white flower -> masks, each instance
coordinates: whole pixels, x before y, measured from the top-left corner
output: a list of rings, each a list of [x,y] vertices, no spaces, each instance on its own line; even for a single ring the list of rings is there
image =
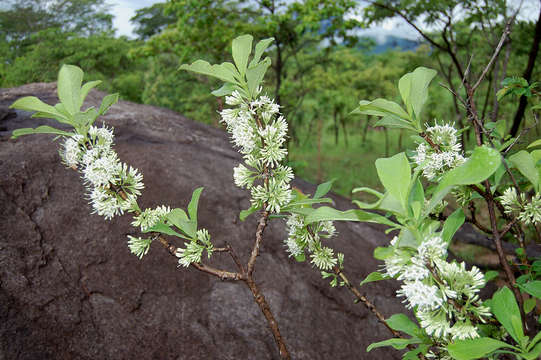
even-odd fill
[[[230,96],[226,96],[225,99],[226,104],[234,106],[242,104],[244,101],[239,91],[235,90],[234,90]]]
[[[526,204],[521,212],[517,218],[526,225],[535,224],[541,222],[541,194],[536,194],[529,203]]]
[[[234,172],[233,176],[235,185],[241,188],[251,188],[253,183],[255,179],[255,173],[247,168],[242,164],[239,164],[238,166],[234,168]]]
[[[147,254],[150,248],[150,245],[152,241],[151,239],[143,239],[139,237],[134,237],[130,235],[128,235],[129,240],[128,242],[128,246],[131,253],[135,255],[141,260],[143,256]]]
[[[435,310],[418,310],[416,314],[419,320],[419,323],[429,336],[433,336],[437,338],[442,338],[447,336],[451,331],[450,325],[446,313],[443,309],[439,309]]]
[[[117,195],[106,189],[102,187],[94,187],[89,195],[90,201],[93,208],[93,213],[97,213],[98,215],[103,216],[108,220],[117,215],[123,214],[123,203],[122,199],[119,199]]]
[[[430,147],[424,143],[419,144],[413,159],[423,172],[423,174],[428,180],[435,181],[439,180],[444,173],[449,170],[464,163],[465,159],[461,154],[461,145],[457,141],[457,131],[452,126],[447,124],[441,125],[437,124],[431,127],[427,127],[426,132],[432,140],[438,146],[437,150]]]
[[[311,263],[318,267],[321,270],[330,270],[338,262],[334,255],[333,249],[326,247],[322,247],[321,249],[314,251],[314,253],[310,255],[311,259]]]
[[[85,180],[94,186],[105,186],[109,184],[114,178],[117,173],[121,170],[121,165],[117,157],[116,153],[110,152],[92,161],[86,165],[82,172]]]
[[[457,321],[453,326],[450,331],[453,341],[458,340],[473,339],[479,337],[479,335],[475,326],[474,327],[468,319],[464,321]]]
[[[385,264],[384,267],[386,275],[393,278],[401,272],[409,261],[411,257],[406,252],[400,251],[396,250],[392,256],[388,257],[384,260]],[[395,237],[391,243],[397,238]]]
[[[515,211],[520,209],[520,205],[517,198],[517,193],[515,188],[514,187],[510,187],[505,190],[503,195],[499,197],[501,203],[504,207],[504,209],[507,214],[511,214]]]
[[[290,236],[285,240],[285,244],[287,252],[290,253],[290,256],[298,256],[302,254],[303,254],[303,249],[297,242],[296,238]]]
[[[201,245],[194,241],[189,243],[185,243],[186,249],[178,248],[175,255],[179,258],[179,265],[187,267],[192,263],[197,263],[201,261],[202,254],[205,249],[205,247]]]
[[[434,236],[429,239],[424,241],[423,241],[417,250],[420,257],[422,259],[425,261],[432,261],[432,262],[436,259],[444,258],[447,254],[447,244],[443,240],[441,236]]]
[[[436,286],[431,285],[427,285],[420,281],[414,281],[410,282],[404,282],[400,290],[397,291],[397,296],[407,298],[403,301],[408,303],[406,307],[410,309],[416,307],[421,310],[426,309],[434,309],[442,305],[443,301]]]
[[[397,279],[405,281],[415,281],[422,280],[429,277],[430,273],[424,265],[412,262],[412,263],[401,268],[400,273]]]
[[[138,215],[134,216],[134,220],[132,223],[133,226],[140,226],[142,232],[144,232],[151,228],[158,223],[164,220],[168,213],[171,211],[170,208],[162,205],[154,209],[147,208]]]
[[[71,137],[67,137],[63,145],[63,149],[60,152],[62,159],[66,166],[75,168],[78,164],[81,159],[82,153],[81,144],[81,140],[82,136],[76,135]]]
[[[108,129],[105,127],[98,128],[94,126],[91,126],[88,132],[88,133],[91,138],[91,139],[95,145],[110,146],[112,145],[114,136],[113,131],[112,129]]]

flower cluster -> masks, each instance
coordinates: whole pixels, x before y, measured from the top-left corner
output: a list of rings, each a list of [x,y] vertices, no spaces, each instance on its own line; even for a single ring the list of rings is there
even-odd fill
[[[284,144],[287,133],[287,122],[279,113],[279,106],[271,99],[263,95],[252,101],[248,101],[237,91],[233,91],[232,95],[226,97],[226,104],[236,107],[220,111],[221,117],[231,135],[232,143],[239,148],[239,152],[244,156],[245,164],[241,164],[234,168],[234,180],[236,185],[250,190],[252,206],[257,207],[264,207],[268,211],[279,213],[281,208],[290,202],[291,196],[290,182],[293,177],[292,168],[280,164],[288,154]]]
[[[213,250],[214,249],[210,239],[210,235],[206,229],[201,229],[196,232],[196,237],[189,242],[185,244],[187,248],[178,248],[175,255],[179,258],[179,266],[181,265],[187,267],[192,263],[199,263],[201,260],[204,251],[206,250],[209,258],[212,254]]]
[[[293,214],[288,217],[286,224],[288,232],[288,237],[285,241],[285,245],[290,255],[298,258],[305,256],[305,251],[309,251],[311,263],[321,270],[331,270],[338,262],[342,262],[343,257],[342,253],[335,256],[333,249],[323,246],[321,242],[321,238],[332,238],[336,233],[336,229],[331,221],[320,221],[306,226],[303,215]]]
[[[78,134],[65,138],[60,154],[64,164],[81,172],[86,186],[89,199],[95,213],[109,219],[126,211],[135,211],[137,207],[136,200],[144,186],[142,182],[143,178],[137,169],[120,162],[117,155],[112,148],[114,136],[112,130],[105,127],[99,128],[91,125],[86,136]]]
[[[452,126],[447,124],[441,125],[436,124],[427,128],[426,133],[430,138],[439,148],[435,149],[425,143],[419,144],[413,159],[423,172],[423,174],[429,181],[438,181],[444,173],[457,166],[463,163],[465,160],[461,153],[461,145],[458,141],[457,134],[457,130]]]
[[[475,318],[483,321],[490,316],[490,309],[480,304],[478,292],[485,286],[485,278],[478,268],[472,266],[472,270],[467,270],[464,263],[459,264],[455,262],[450,263],[445,260],[447,253],[447,245],[439,235],[433,235],[425,239],[415,251],[407,247],[400,247],[400,240],[396,237],[391,241],[392,255],[386,258],[384,267],[385,275],[403,281],[401,288],[397,292],[397,296],[405,298],[404,302],[407,307],[414,310],[421,326],[427,334],[445,342],[478,337],[477,329],[470,319]]]
[[[526,225],[540,223],[541,221],[541,194],[538,193],[533,196],[529,202],[526,202],[524,196],[522,196],[523,202],[519,201],[515,187],[509,187],[499,199],[504,207],[505,212],[508,214],[513,214],[517,215],[519,221]]]
[[[167,215],[171,211],[169,207],[163,206],[159,206],[154,209],[147,208],[135,216],[134,215],[134,220],[132,223],[133,226],[139,226],[143,232],[144,232],[151,228],[158,223],[164,221]]]
[[[152,239],[146,238],[134,237],[130,235],[128,235],[128,247],[131,253],[135,255],[140,259],[142,259],[142,257],[148,253]]]

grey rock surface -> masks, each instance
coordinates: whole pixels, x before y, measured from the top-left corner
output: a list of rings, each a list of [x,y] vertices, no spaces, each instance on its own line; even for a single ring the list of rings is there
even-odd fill
[[[54,136],[38,135],[9,140],[11,130],[53,123],[47,120],[30,118],[28,113],[7,109],[19,97],[33,95],[51,104],[57,103],[55,84],[31,84],[17,88],[0,90],[0,359],[277,359],[278,355],[271,333],[248,288],[242,282],[225,282],[192,269],[177,268],[176,260],[156,243],[142,260],[130,254],[126,244],[126,234],[137,234],[128,215],[108,221],[92,213],[86,200],[84,187],[77,173],[61,165]],[[244,261],[249,257],[256,226],[255,214],[243,222],[237,220],[239,211],[249,207],[248,194],[234,186],[231,172],[241,159],[230,145],[226,132],[187,119],[169,110],[121,101],[102,118],[105,123],[115,128],[117,152],[122,160],[143,171],[146,189],[139,201],[145,208],[162,204],[185,208],[195,187],[204,186],[199,208],[200,224],[209,230],[217,247],[229,241]],[[389,334],[361,304],[354,304],[351,294],[344,288],[332,289],[308,263],[297,263],[284,252],[283,240],[286,236],[283,220],[274,220],[267,230],[255,271],[256,280],[268,300],[294,359],[398,359],[401,355],[388,349],[378,349],[366,354],[365,349],[372,342],[390,338]],[[379,230],[365,224],[338,224],[339,235],[330,245],[345,254],[347,275],[356,283],[379,266],[372,257],[373,247],[387,243],[386,236]],[[391,283],[368,284],[362,289],[386,316],[403,311]],[[214,266],[233,270],[233,263],[225,255],[217,254],[210,260]],[[105,94],[94,90],[87,97],[86,106],[97,106]],[[299,180],[293,184],[307,193],[313,193],[315,186]],[[352,208],[348,200],[332,195],[338,209]]]

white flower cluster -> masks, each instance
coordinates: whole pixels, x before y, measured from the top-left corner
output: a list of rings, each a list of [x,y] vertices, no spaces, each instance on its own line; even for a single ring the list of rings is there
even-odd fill
[[[514,187],[510,187],[505,190],[503,195],[499,197],[504,209],[507,214],[513,214],[517,215],[519,221],[526,225],[540,223],[541,221],[541,194],[538,193],[533,196],[529,202],[526,202],[524,195],[522,198],[525,203],[521,204],[518,200],[516,189]]]
[[[335,255],[333,249],[323,246],[321,242],[321,238],[332,238],[336,233],[336,229],[331,221],[323,221],[307,225],[304,223],[304,219],[303,215],[293,214],[288,217],[286,224],[288,232],[288,237],[285,241],[285,245],[290,255],[295,257],[304,256],[306,250],[310,253],[311,263],[321,270],[331,270],[339,262],[339,258],[342,254]]]
[[[170,208],[162,205],[157,207],[154,209],[147,208],[135,216],[134,215],[134,220],[132,223],[133,226],[139,226],[144,233],[158,223],[163,221],[166,217],[169,212],[171,211]]]
[[[434,181],[438,181],[444,173],[457,166],[462,164],[465,160],[461,153],[461,145],[458,141],[457,136],[457,130],[452,126],[447,124],[441,125],[436,124],[426,129],[426,133],[440,149],[434,149],[425,143],[419,144],[413,159],[423,172],[423,175],[429,180]]]
[[[196,238],[189,242],[185,243],[186,247],[185,249],[179,247],[175,255],[179,258],[179,266],[187,267],[192,263],[200,263],[203,253],[206,249],[209,259],[212,254],[213,250],[214,249],[210,239],[210,235],[206,229],[202,229],[197,231]]]
[[[260,96],[255,100],[250,102],[244,99],[238,91],[233,91],[232,95],[226,97],[226,104],[237,107],[221,110],[221,117],[231,135],[233,144],[239,148],[239,152],[243,155],[247,166],[241,164],[235,168],[233,176],[235,183],[238,187],[249,189],[251,193],[251,201],[253,206],[260,207],[264,205],[267,211],[279,213],[281,208],[289,203],[292,197],[289,183],[293,177],[292,169],[279,163],[288,155],[284,144],[287,134],[287,122],[279,113],[279,106],[266,96]],[[254,184],[257,180],[261,180],[259,184]]]
[[[431,336],[447,342],[459,339],[475,338],[479,336],[475,325],[471,323],[470,316],[483,320],[491,315],[488,307],[480,305],[478,293],[485,284],[485,278],[478,268],[474,267],[470,270],[466,269],[464,263],[450,263],[445,260],[447,253],[447,245],[440,236],[435,235],[422,242],[413,254],[410,248],[400,247],[397,236],[390,242],[394,252],[390,257],[386,258],[384,267],[386,275],[403,281],[401,289],[397,291],[397,296],[404,297],[407,307],[414,310],[422,328]],[[459,308],[451,303],[458,304]]]
[[[142,259],[142,257],[148,253],[152,239],[144,238],[145,239],[138,237],[137,238],[130,235],[128,235],[128,247],[131,253],[135,255],[140,259]]]
[[[60,152],[61,157],[66,166],[77,169],[81,172],[88,191],[88,196],[94,212],[109,219],[126,211],[133,211],[137,209],[136,198],[140,195],[140,191],[144,186],[142,182],[143,178],[138,170],[120,162],[117,155],[112,148],[114,135],[112,129],[102,128],[91,126],[86,137],[76,133],[70,137],[66,137]]]

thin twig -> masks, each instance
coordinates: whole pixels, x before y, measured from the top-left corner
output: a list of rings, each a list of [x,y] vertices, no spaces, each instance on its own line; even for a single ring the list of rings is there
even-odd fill
[[[356,287],[352,285],[346,276],[343,272],[339,267],[335,266],[333,269],[334,273],[341,278],[345,285],[348,290],[353,293],[359,303],[360,301],[363,305],[375,315],[379,322],[385,326],[392,334],[395,337],[404,339],[404,336],[399,332],[393,329],[389,326],[385,320],[384,316],[379,312],[374,304],[373,304],[363,295],[360,292]],[[415,348],[413,345],[409,344],[407,346],[409,350],[414,350]],[[423,360],[425,359],[423,354],[419,352],[418,357]]]

